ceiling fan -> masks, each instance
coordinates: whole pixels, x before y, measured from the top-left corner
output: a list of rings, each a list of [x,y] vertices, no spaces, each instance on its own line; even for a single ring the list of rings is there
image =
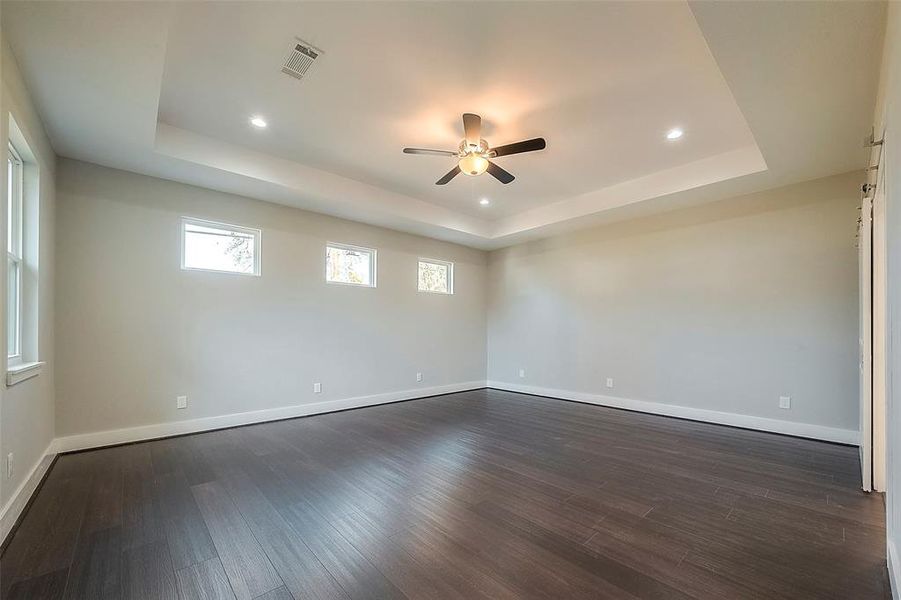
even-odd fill
[[[438,180],[435,185],[445,185],[459,173],[474,176],[487,172],[504,184],[508,184],[515,180],[514,176],[489,159],[509,155],[546,149],[546,141],[542,137],[491,148],[486,141],[480,137],[481,129],[481,116],[470,113],[462,114],[464,127],[464,138],[460,143],[457,151],[451,151],[415,148],[404,148],[403,152],[409,154],[417,154],[451,156],[458,159],[457,166]]]

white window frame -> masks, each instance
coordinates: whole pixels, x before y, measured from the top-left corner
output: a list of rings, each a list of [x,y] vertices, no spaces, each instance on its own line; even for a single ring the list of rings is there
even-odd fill
[[[258,277],[261,273],[262,233],[260,229],[186,216],[182,216],[179,223],[180,233],[181,269],[187,271],[194,271]],[[254,255],[253,272],[247,273],[238,271],[185,266],[186,225],[195,225],[203,227],[210,227],[228,230],[253,236]]]
[[[417,281],[417,292],[445,295],[454,295],[454,263],[449,261],[419,257],[417,263],[417,269],[416,273]],[[431,290],[424,290],[419,287],[419,275],[420,263],[425,263],[443,266],[447,266],[448,280],[448,291],[444,292]]]
[[[326,242],[323,259],[324,273],[326,284],[348,286],[362,288],[377,288],[377,249],[335,242]],[[328,252],[329,248],[369,253],[371,257],[370,264],[370,284],[336,281],[329,280],[328,263]]]
[[[12,210],[7,205],[6,210],[12,214],[8,228],[8,268],[10,263],[14,263],[16,267],[17,280],[16,285],[15,311],[16,316],[15,323],[16,330],[14,334],[15,348],[8,348],[8,367],[23,364],[22,316],[22,273],[24,266],[23,246],[24,174],[24,163],[19,152],[10,142],[8,148],[8,158],[12,159],[13,165],[13,177],[11,188],[12,196],[6,200],[12,203]],[[7,289],[7,302],[9,300]],[[7,328],[11,323],[7,322]]]

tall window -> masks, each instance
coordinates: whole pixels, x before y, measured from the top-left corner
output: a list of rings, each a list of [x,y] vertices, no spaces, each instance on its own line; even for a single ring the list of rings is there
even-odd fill
[[[191,270],[203,270],[253,275],[260,275],[260,250],[261,230],[184,217],[181,222],[182,234],[182,269]]]
[[[332,243],[328,243],[326,250],[326,282],[335,283],[368,287],[376,287],[376,250],[368,248]]]
[[[453,263],[451,262],[429,259],[420,259],[418,265],[418,291],[425,292],[447,294],[453,294]]]
[[[22,362],[22,328],[21,324],[22,302],[23,238],[23,163],[19,154],[11,144],[8,148],[7,190],[8,236],[8,275],[7,308],[8,361],[11,366]]]

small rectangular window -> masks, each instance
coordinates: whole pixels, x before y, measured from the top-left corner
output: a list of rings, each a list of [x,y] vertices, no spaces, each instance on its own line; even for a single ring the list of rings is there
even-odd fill
[[[418,291],[425,292],[447,294],[453,294],[453,272],[454,264],[451,262],[429,259],[420,259],[418,266]]]
[[[326,282],[371,287],[376,287],[376,250],[366,248],[328,242],[326,252]]]
[[[182,246],[182,270],[202,270],[253,275],[260,275],[260,252],[261,230],[185,217],[181,220]]]

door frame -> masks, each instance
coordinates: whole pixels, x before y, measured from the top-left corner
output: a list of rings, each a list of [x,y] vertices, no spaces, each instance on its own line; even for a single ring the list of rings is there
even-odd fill
[[[872,484],[874,491],[882,492],[886,491],[886,451],[887,393],[887,335],[888,331],[887,312],[887,253],[885,175],[884,169],[880,168],[877,172],[877,182],[872,204],[872,377]]]
[[[858,228],[859,290],[859,380],[860,436],[859,448],[861,472],[861,485],[863,490],[869,492],[873,490],[873,404],[872,381],[872,314],[872,201],[866,192],[866,186],[862,196]]]

